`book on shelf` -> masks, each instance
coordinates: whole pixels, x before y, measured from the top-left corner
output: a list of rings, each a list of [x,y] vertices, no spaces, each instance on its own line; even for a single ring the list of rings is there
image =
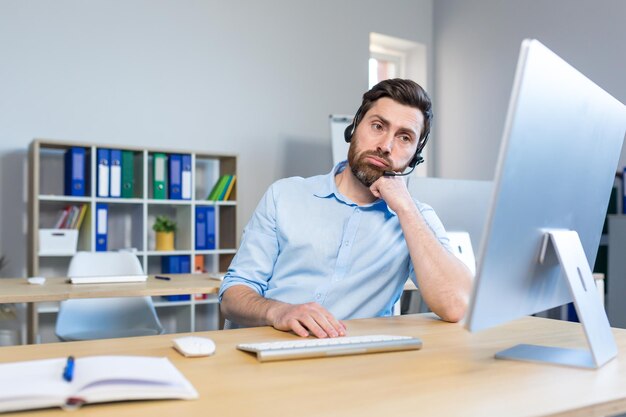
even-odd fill
[[[236,176],[234,175],[230,175],[229,178],[228,182],[224,191],[220,196],[220,201],[227,201],[229,198],[232,192],[236,180]]]
[[[134,400],[177,399],[197,399],[198,395],[196,390],[180,371],[165,357],[127,356],[92,356],[75,358],[68,373],[68,358],[60,358],[26,361],[0,364],[0,407],[0,412],[57,407],[75,407],[87,403],[95,403]]]
[[[236,175],[222,175],[218,180],[209,194],[206,200],[219,201],[224,201],[228,199],[232,192],[236,178]]]
[[[79,206],[74,205],[65,207],[62,211],[54,227],[56,229],[74,229],[79,230],[81,226],[87,211],[87,204],[83,204]]]

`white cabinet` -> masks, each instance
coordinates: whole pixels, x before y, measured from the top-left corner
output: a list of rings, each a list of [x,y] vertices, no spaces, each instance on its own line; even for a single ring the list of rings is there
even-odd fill
[[[29,147],[29,198],[28,275],[33,276],[65,276],[72,253],[52,254],[39,251],[39,230],[52,229],[66,207],[86,205],[86,214],[78,232],[77,251],[96,251],[97,226],[96,205],[105,204],[107,208],[107,251],[130,250],[136,254],[148,274],[162,273],[163,258],[167,256],[185,257],[192,271],[200,270],[215,273],[226,270],[236,252],[237,208],[237,184],[236,180],[226,201],[208,201],[207,197],[222,175],[237,175],[237,157],[233,155],[212,154],[178,149],[161,149],[57,140],[35,139]],[[214,295],[204,299],[194,299],[179,301],[168,301],[160,297],[154,299],[160,319],[168,332],[194,331],[217,328],[217,305]],[[189,155],[191,160],[191,200],[155,198],[153,163],[156,154],[175,155]],[[98,197],[98,150],[123,150],[131,160],[131,169],[125,170],[126,179],[132,178],[132,189],[123,197]],[[64,194],[65,161],[63,156],[72,147],[84,148],[84,196],[72,196]],[[196,249],[196,211],[198,207],[212,207],[215,219],[213,229],[215,240],[214,249]],[[171,251],[157,251],[155,247],[155,233],[151,228],[158,215],[166,215],[176,221],[175,249]],[[42,304],[37,308],[40,314],[42,341],[50,341],[48,321],[53,326],[58,305]]]

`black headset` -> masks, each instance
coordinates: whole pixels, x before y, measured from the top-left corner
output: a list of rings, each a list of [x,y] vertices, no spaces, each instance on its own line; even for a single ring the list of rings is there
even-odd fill
[[[408,165],[411,169],[406,173],[398,173],[390,171],[384,171],[383,176],[393,177],[394,176],[403,176],[411,174],[417,165],[418,165],[425,161],[421,154],[428,140],[428,136],[420,139],[417,146],[416,152],[414,156]],[[347,143],[350,143],[357,126],[360,122],[361,114],[364,106],[360,106],[355,115],[352,123],[345,128],[344,133],[344,138]]]

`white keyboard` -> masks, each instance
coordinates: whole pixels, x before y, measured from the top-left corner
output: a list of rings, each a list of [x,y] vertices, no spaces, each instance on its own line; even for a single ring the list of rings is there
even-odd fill
[[[257,359],[262,362],[296,359],[359,354],[407,350],[416,350],[422,348],[422,342],[419,338],[406,336],[380,335],[368,335],[366,336],[357,336],[317,339],[307,339],[258,343],[246,343],[237,345],[237,349],[250,352],[256,353]]]
[[[75,277],[70,277],[70,282],[73,284],[95,284],[118,283],[145,282],[147,279],[147,275],[126,275],[124,276],[97,276]]]

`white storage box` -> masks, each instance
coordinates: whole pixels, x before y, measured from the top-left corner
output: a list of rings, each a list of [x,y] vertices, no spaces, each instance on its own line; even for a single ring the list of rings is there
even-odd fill
[[[78,230],[68,229],[39,229],[39,256],[54,255],[72,255],[76,253],[78,240]]]

